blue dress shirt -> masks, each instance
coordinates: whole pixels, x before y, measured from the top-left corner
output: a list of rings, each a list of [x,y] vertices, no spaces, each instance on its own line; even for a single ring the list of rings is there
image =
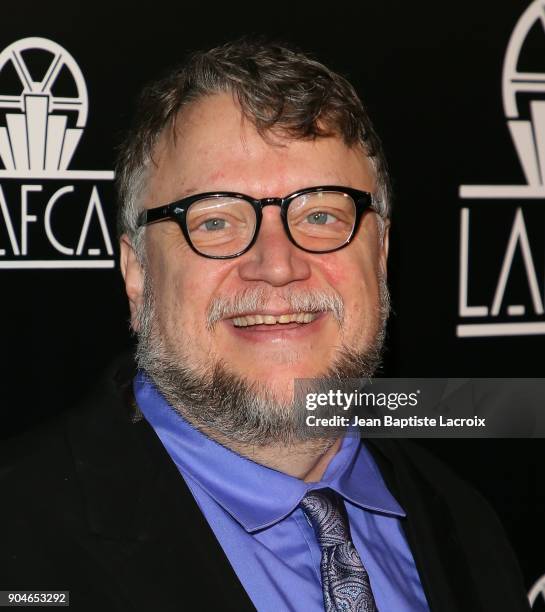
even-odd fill
[[[345,435],[340,449],[330,462],[320,482],[309,483],[251,461],[217,443],[194,428],[173,409],[144,374],[140,371],[134,381],[135,396],[139,407],[178,468],[252,602],[260,612],[309,611],[324,610],[320,574],[321,552],[313,530],[298,505],[308,490],[329,487],[344,498],[353,541],[368,573],[377,606],[380,612],[420,612],[429,610],[414,561],[400,525],[405,513],[387,489],[371,456],[358,437]]]

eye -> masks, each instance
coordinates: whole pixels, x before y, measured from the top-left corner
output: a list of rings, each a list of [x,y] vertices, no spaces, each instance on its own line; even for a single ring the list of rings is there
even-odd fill
[[[333,223],[338,220],[337,217],[329,213],[318,211],[310,214],[306,217],[307,221],[311,224],[322,225]]]
[[[211,218],[202,223],[197,229],[199,230],[212,231],[216,231],[225,229],[229,226],[225,219],[219,218]]]

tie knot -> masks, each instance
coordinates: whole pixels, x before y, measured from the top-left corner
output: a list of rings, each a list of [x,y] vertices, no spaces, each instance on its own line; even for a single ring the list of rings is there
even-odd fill
[[[314,528],[319,543],[322,548],[346,543],[350,540],[347,522],[343,510],[342,502],[332,490],[328,489],[321,489],[308,492],[300,503],[300,506]]]

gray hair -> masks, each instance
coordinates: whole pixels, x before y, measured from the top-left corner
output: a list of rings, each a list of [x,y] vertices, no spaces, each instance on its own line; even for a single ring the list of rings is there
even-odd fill
[[[197,52],[188,57],[184,63],[144,89],[140,97],[133,125],[120,148],[116,171],[119,197],[118,232],[128,235],[138,255],[142,257],[141,239],[142,233],[138,227],[138,217],[144,205],[145,189],[156,143],[165,129],[173,128],[178,113],[185,106],[206,96],[226,92],[231,92],[240,105],[243,115],[253,123],[264,139],[271,130],[291,138],[308,139],[339,134],[348,146],[359,145],[370,159],[376,175],[377,187],[374,206],[381,218],[381,231],[384,226],[382,220],[389,217],[390,209],[390,185],[386,163],[381,144],[364,107],[352,85],[343,77],[303,53],[275,44],[244,39],[205,51]]]

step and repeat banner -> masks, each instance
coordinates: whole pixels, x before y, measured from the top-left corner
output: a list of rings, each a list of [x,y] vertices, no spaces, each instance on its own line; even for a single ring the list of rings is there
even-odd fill
[[[180,3],[156,2],[140,15],[133,7],[67,2],[32,8],[14,5],[3,14],[0,29],[0,256],[2,343],[2,438],[10,437],[75,405],[114,356],[133,345],[119,269],[115,222],[114,152],[129,124],[135,98],[141,87],[194,49],[210,47],[245,34],[263,34],[299,47],[348,77],[360,92],[383,140],[392,176],[395,194],[389,277],[393,303],[383,374],[392,377],[436,377],[539,378],[545,372],[545,0],[503,2],[462,0],[446,6],[427,0],[416,7],[400,2],[362,2],[321,11],[315,6],[192,8],[190,15]],[[534,610],[545,610],[545,441],[541,439],[472,439],[422,441],[481,491],[498,513],[518,554]]]

